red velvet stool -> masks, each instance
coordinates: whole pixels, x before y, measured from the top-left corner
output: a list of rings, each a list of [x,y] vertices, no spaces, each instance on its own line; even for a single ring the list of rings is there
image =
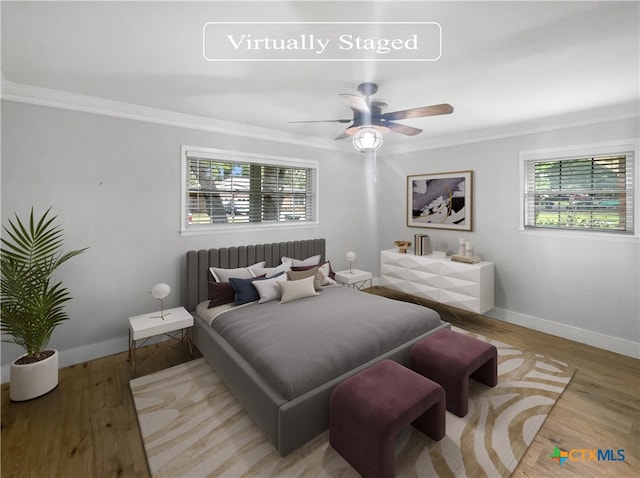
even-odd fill
[[[442,330],[425,338],[413,346],[410,353],[410,363],[413,370],[443,386],[446,393],[447,410],[461,417],[465,416],[468,412],[468,399],[469,377],[492,388],[497,384],[497,348],[489,343],[449,330]]]
[[[343,381],[334,389],[330,401],[330,444],[354,469],[364,477],[393,477],[395,473],[395,446],[396,438],[400,431],[410,424],[435,440],[441,440],[445,435],[445,394],[441,386],[392,360],[384,360]]]

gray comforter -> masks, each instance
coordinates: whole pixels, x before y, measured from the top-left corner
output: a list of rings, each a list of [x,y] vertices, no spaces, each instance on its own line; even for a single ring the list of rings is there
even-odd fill
[[[262,304],[254,303],[232,309],[216,318],[211,326],[234,347],[273,388],[276,392],[286,399],[291,400],[340,375],[428,331],[442,323],[439,315],[434,311],[425,307],[393,300],[353,290],[346,287],[332,287],[323,289],[319,295],[284,304],[274,301]]]

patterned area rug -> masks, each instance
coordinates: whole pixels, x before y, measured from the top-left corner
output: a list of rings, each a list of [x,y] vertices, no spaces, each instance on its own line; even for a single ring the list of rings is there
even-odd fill
[[[286,457],[281,457],[256,426],[208,364],[201,358],[151,375],[133,379],[130,384],[150,470],[153,477],[354,477],[359,476],[328,443],[328,431]],[[469,414],[462,419],[448,412],[446,422],[447,436],[437,443],[411,427],[402,432],[396,442],[396,476],[462,477],[467,476],[510,476],[574,374],[575,368],[549,358],[516,349],[506,344],[488,340],[497,346],[499,358],[499,383],[494,389],[471,380]]]

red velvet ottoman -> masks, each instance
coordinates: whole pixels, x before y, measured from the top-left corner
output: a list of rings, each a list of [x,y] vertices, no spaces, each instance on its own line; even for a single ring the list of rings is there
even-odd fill
[[[343,381],[334,389],[330,401],[330,444],[354,469],[364,477],[393,477],[395,473],[395,446],[396,438],[400,431],[410,424],[435,440],[441,440],[445,435],[445,394],[441,386],[392,360],[384,360]]]
[[[489,343],[449,330],[442,330],[425,338],[413,346],[410,353],[410,365],[413,370],[442,385],[446,393],[447,410],[461,417],[465,416],[468,412],[468,399],[469,377],[492,388],[497,384],[497,348]]]

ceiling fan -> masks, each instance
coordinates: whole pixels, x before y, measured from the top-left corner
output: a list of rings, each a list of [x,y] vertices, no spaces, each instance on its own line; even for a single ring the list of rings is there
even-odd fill
[[[343,139],[355,134],[361,126],[372,126],[381,133],[391,131],[410,136],[417,135],[423,131],[418,128],[398,123],[394,121],[414,118],[450,114],[455,109],[447,103],[386,113],[382,111],[388,105],[380,101],[372,101],[370,97],[377,92],[378,86],[374,83],[366,82],[358,85],[357,89],[362,95],[350,94],[344,94],[340,95],[353,112],[353,119],[295,121],[289,123],[309,123],[324,122],[351,123],[344,132],[334,139],[338,140]]]

